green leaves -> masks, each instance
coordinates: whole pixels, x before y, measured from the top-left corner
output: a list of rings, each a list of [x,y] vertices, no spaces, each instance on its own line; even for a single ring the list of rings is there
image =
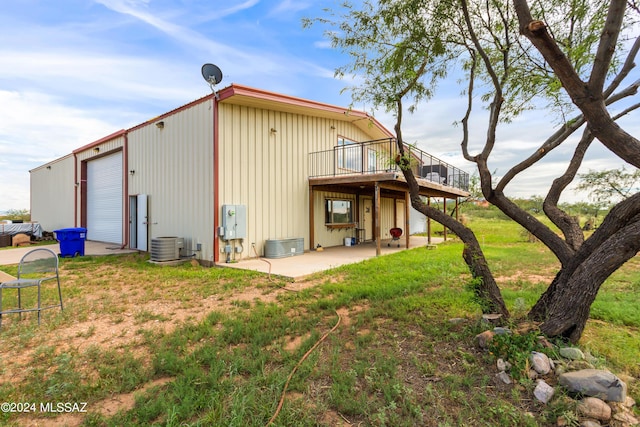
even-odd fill
[[[403,2],[385,0],[377,2],[366,0],[357,11],[351,3],[344,3],[342,10],[328,12],[328,17],[306,20],[305,25],[320,24],[330,27],[324,34],[330,39],[333,46],[341,50],[350,57],[350,62],[336,70],[336,77],[352,76],[359,85],[348,88],[352,93],[354,102],[364,101],[373,102],[373,107],[382,107],[389,111],[395,110],[397,100],[406,94],[410,96],[413,104],[432,97],[439,80],[447,74],[449,62],[455,60],[457,55],[444,41],[447,22],[454,9],[454,3],[447,1],[412,0]]]
[[[576,188],[579,191],[584,191],[589,192],[589,198],[594,202],[602,206],[606,206],[625,199],[640,190],[640,170],[627,171],[625,167],[621,167],[623,168],[598,171],[591,170],[587,173],[578,175],[581,181]]]

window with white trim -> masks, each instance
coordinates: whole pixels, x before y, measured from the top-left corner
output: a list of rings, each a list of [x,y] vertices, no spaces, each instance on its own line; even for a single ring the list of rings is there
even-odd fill
[[[338,139],[337,156],[338,168],[354,171],[362,171],[362,145],[354,141],[340,137]]]
[[[353,200],[343,199],[325,199],[325,224],[353,224]]]

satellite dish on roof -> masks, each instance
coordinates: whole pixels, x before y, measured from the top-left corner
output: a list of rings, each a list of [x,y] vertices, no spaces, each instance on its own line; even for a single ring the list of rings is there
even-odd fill
[[[207,81],[211,88],[212,92],[215,92],[215,85],[219,84],[222,80],[223,76],[222,72],[219,67],[213,64],[208,63],[203,65],[201,70],[203,78]]]

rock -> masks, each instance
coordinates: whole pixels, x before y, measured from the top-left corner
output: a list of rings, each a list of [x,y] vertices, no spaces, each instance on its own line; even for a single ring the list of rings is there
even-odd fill
[[[613,419],[617,421],[619,421],[625,424],[625,425],[634,426],[640,424],[640,419],[639,421],[636,417],[629,413],[625,412],[621,413],[617,413],[613,415]]]
[[[500,324],[502,316],[502,314],[493,313],[491,314],[484,314],[482,315],[482,319],[483,321],[491,324],[496,325]]]
[[[601,426],[600,422],[596,420],[586,419],[580,423],[580,427],[601,427]]]
[[[558,375],[558,376],[566,372],[566,366],[567,365],[555,363],[555,368],[554,370],[556,375]]]
[[[586,359],[584,354],[580,349],[572,347],[566,347],[564,348],[560,348],[559,352],[562,357],[573,360],[582,360]]]
[[[555,347],[554,346],[551,342],[549,342],[547,338],[543,336],[538,336],[537,339],[538,343],[545,348],[551,349]]]
[[[597,397],[606,401],[624,402],[627,396],[627,385],[610,372],[601,370],[590,369],[583,370],[565,373],[559,376],[559,383],[572,393],[580,393],[586,396]]]
[[[617,374],[618,378],[625,382],[628,385],[633,383],[637,380],[634,377],[623,373],[619,374]]]
[[[489,344],[495,335],[493,331],[486,331],[480,334],[478,334],[475,338],[477,346],[482,349],[487,349]]]
[[[608,421],[611,417],[611,408],[605,402],[600,399],[593,397],[587,397],[579,401],[576,409],[579,414],[586,417],[595,419],[601,421]]]
[[[534,396],[541,402],[546,404],[550,401],[553,396],[555,391],[553,387],[552,387],[542,380],[538,380],[537,386],[534,390]]]
[[[534,380],[538,378],[539,374],[533,369],[529,369],[527,373],[527,375],[530,380]]]
[[[495,375],[499,380],[506,384],[511,384],[512,382],[511,378],[510,377],[506,372],[502,371]]]
[[[496,363],[497,368],[499,372],[503,372],[508,370],[511,368],[511,364],[503,359],[501,358],[499,358]]]
[[[610,402],[609,404],[614,412],[621,412],[630,411],[635,404],[635,400],[630,396],[627,396],[624,402]]]
[[[627,396],[623,403],[622,404],[629,409],[636,405],[636,402],[631,396]]]
[[[495,327],[493,330],[493,332],[497,335],[512,334],[512,332],[509,328],[503,327]]]
[[[599,361],[599,359],[595,357],[589,352],[588,351],[584,353],[585,357],[585,360],[589,363],[593,365],[596,365]]]
[[[584,360],[575,360],[570,362],[567,366],[568,370],[575,371],[591,369],[595,369],[593,365]]]
[[[463,323],[467,320],[463,318],[452,318],[447,321],[452,324],[458,324]]]
[[[549,358],[543,353],[533,351],[530,357],[531,367],[538,373],[544,375],[548,374],[551,370],[551,366]]]

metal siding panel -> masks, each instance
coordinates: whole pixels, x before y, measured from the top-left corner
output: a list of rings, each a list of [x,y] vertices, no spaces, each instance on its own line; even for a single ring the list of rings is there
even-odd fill
[[[39,222],[44,230],[49,231],[62,228],[74,227],[74,193],[76,189],[74,178],[74,157],[70,155],[56,161],[49,163],[50,169],[43,167],[33,170],[30,175],[30,187],[31,200],[30,205],[31,220]]]
[[[82,161],[92,159],[90,158],[101,156],[107,153],[120,149],[124,146],[124,138],[125,137],[121,136],[102,143],[96,146],[90,148],[84,151],[77,153],[78,166]],[[98,151],[95,151],[97,147]]]
[[[395,227],[394,217],[395,205],[395,200],[388,198],[381,198],[381,226],[380,231],[382,240],[390,239],[391,237],[389,231],[391,228]]]
[[[277,112],[244,106],[220,104],[220,204],[243,204],[247,206],[247,235],[242,256],[254,256],[250,243],[256,243],[256,252],[261,253],[265,239],[304,237],[305,251],[309,249],[308,153],[332,148],[337,142],[338,135],[357,140],[368,140],[372,138],[353,124],[322,118],[290,113]],[[324,229],[324,206],[316,204],[316,214],[321,216],[320,222],[316,221],[316,227]],[[338,244],[340,240],[335,232],[327,235]],[[271,128],[277,129],[275,133],[270,132]]]
[[[202,243],[202,250],[197,257],[208,262],[213,260],[213,116],[211,101],[203,102],[164,118],[164,129],[159,129],[153,124],[136,129],[129,134],[129,170],[135,170],[135,175],[128,175],[130,195],[149,194],[149,238],[168,236],[184,237],[186,251],[194,250],[197,243]]]

